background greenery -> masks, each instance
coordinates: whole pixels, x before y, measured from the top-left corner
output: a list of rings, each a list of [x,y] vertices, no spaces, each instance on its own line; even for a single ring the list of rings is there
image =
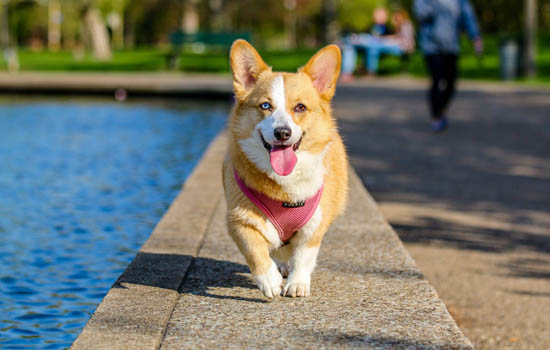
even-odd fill
[[[137,49],[115,51],[111,61],[98,61],[90,54],[86,54],[83,58],[76,60],[71,51],[55,52],[34,52],[24,48],[19,51],[21,70],[26,71],[79,71],[96,72],[162,71],[168,69],[167,60],[169,50],[160,48],[143,48]],[[460,72],[462,77],[472,79],[499,80],[498,36],[485,36],[486,51],[482,57],[475,56],[470,43],[465,39],[463,43],[463,51],[460,63]],[[180,63],[180,70],[187,72],[229,73],[227,52],[223,50],[212,50],[202,53],[195,53],[187,51],[181,54]],[[292,50],[262,50],[261,53],[264,58],[275,70],[292,71],[305,64],[314,52],[316,48],[303,48]],[[380,75],[386,76],[407,73],[417,76],[426,76],[425,64],[420,53],[416,52],[406,59],[387,56],[381,60]],[[550,44],[550,35],[540,35],[537,62],[538,75],[536,81],[550,83]],[[0,62],[0,69],[5,69],[5,63]],[[357,63],[362,63],[362,56]]]
[[[62,14],[60,51],[48,51],[48,0],[0,0],[7,9],[11,45],[17,47],[20,70],[57,71],[159,71],[168,69],[168,56],[171,50],[170,34],[182,27],[187,5],[192,4],[196,13],[200,31],[225,32],[243,31],[252,33],[253,43],[259,48],[267,61],[279,70],[293,70],[304,64],[314,51],[325,42],[327,19],[332,16],[338,28],[359,31],[364,30],[370,26],[372,10],[377,6],[385,6],[391,9],[402,7],[410,10],[413,0],[332,0],[335,6],[334,13],[326,13],[326,0],[65,0],[60,0]],[[469,42],[464,42],[461,63],[461,75],[468,78],[485,79],[499,79],[498,45],[501,39],[507,37],[521,37],[524,19],[523,0],[471,0],[477,12],[484,34],[486,51],[482,59],[474,56]],[[83,9],[87,6],[93,6],[99,9],[111,36],[116,37],[108,24],[108,17],[114,13],[120,14],[123,23],[122,41],[110,43],[113,49],[113,58],[105,61],[96,60],[90,52],[82,23]],[[227,48],[217,50],[210,48],[203,52],[187,47],[180,56],[180,69],[189,72],[228,72]],[[550,0],[538,0],[538,28],[539,32],[537,62],[539,81],[550,81]],[[388,75],[406,72],[419,76],[425,75],[425,67],[421,56],[418,51],[406,60],[392,57],[383,58],[379,74]],[[0,55],[0,69],[8,68],[4,58]]]

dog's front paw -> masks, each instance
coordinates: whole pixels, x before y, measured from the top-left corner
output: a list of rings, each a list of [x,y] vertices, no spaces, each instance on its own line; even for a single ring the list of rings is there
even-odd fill
[[[299,276],[295,274],[291,274],[288,278],[283,290],[283,295],[293,297],[306,297],[310,296],[310,278],[303,276]]]
[[[283,279],[274,262],[271,267],[267,273],[262,275],[255,275],[254,278],[259,288],[267,298],[273,299],[272,298],[280,296],[282,290],[281,288]]]

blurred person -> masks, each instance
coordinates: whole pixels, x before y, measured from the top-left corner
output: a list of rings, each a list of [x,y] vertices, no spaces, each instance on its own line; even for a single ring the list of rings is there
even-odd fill
[[[390,34],[388,26],[387,27],[388,17],[389,17],[386,8],[382,7],[377,7],[373,12],[373,24],[369,31],[371,35],[379,37],[384,36]]]
[[[349,33],[345,34],[340,45],[343,51],[347,48],[347,52],[342,52],[344,60],[346,58],[350,61],[354,60],[352,64],[348,64],[348,66],[353,65],[352,70],[355,66],[355,62],[358,50],[365,50],[364,45],[354,45],[368,38],[381,37],[391,34],[387,24],[389,16],[387,10],[383,7],[378,7],[373,10],[372,19],[373,24],[363,33]],[[345,73],[342,78],[344,81],[352,79],[351,74],[347,77]],[[367,61],[366,50],[365,52],[365,65]]]
[[[407,12],[403,9],[399,9],[394,12],[392,16],[392,24],[395,29],[395,34],[381,36],[377,36],[370,34],[361,34],[349,37],[344,42],[342,49],[343,53],[342,74],[341,81],[347,82],[352,80],[357,58],[357,49],[365,49],[365,63],[368,75],[373,76],[377,73],[380,56],[383,54],[388,54],[396,56],[412,53],[415,47],[414,28]]]
[[[476,17],[469,0],[414,0],[413,9],[420,24],[419,37],[419,44],[423,52],[432,82],[428,95],[432,121],[431,126],[434,132],[444,131],[448,126],[448,121],[445,112],[454,93],[457,76],[457,63],[460,50],[460,35],[462,30],[466,30],[474,45],[476,53],[480,55],[484,49]]]

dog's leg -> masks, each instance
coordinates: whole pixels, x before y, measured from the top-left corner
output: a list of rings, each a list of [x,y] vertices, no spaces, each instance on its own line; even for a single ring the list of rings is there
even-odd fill
[[[311,275],[316,265],[316,261],[322,238],[326,230],[327,224],[322,219],[321,207],[318,207],[316,211],[308,223],[299,231],[290,244],[292,248],[292,254],[289,262],[290,272],[283,290],[283,295],[294,297],[306,297],[310,295],[310,287]]]
[[[283,277],[287,277],[289,275],[290,269],[289,261],[291,257],[292,250],[290,245],[286,245],[272,251],[271,255]]]
[[[315,247],[309,247],[305,244],[295,247],[294,253],[289,262],[290,270],[284,289],[283,294],[287,296],[296,297],[305,297],[310,296],[310,288],[311,274],[315,268],[317,256],[319,250],[319,246]]]
[[[282,277],[275,263],[271,258],[269,252],[269,243],[260,232],[253,228],[245,226],[237,225],[230,228],[231,235],[237,244],[240,250],[244,256],[250,269],[254,279],[260,289],[268,299],[280,296],[282,288]]]

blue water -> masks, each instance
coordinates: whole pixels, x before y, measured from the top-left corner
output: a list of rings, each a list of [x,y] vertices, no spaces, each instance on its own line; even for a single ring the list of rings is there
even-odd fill
[[[212,139],[225,126],[227,106],[209,104],[208,108],[169,101],[118,103],[109,101],[33,100],[6,101],[4,97],[0,102],[0,349],[26,348],[53,349],[69,347],[112,284],[132,259],[178,192],[182,184]]]

